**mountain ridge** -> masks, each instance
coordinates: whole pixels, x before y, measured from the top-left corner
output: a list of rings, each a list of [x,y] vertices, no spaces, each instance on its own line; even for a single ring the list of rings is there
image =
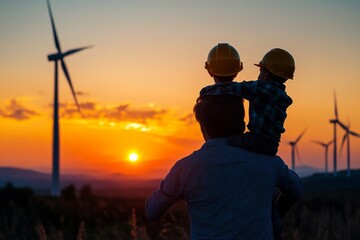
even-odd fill
[[[159,186],[161,179],[134,179],[122,174],[113,174],[105,175],[102,177],[94,177],[90,175],[82,174],[63,174],[61,178],[61,189],[71,184],[78,188],[90,184],[95,191],[103,193],[116,194],[120,192],[125,192],[137,195],[146,195]],[[300,177],[302,176],[303,187],[305,192],[344,190],[360,190],[360,169],[351,170],[351,177],[346,177],[346,170],[339,171],[334,178],[332,173],[313,172],[317,169],[307,166],[299,166],[296,171]],[[14,187],[29,187],[38,193],[49,194],[51,183],[51,174],[29,169],[10,167],[0,167],[0,187],[1,187],[10,182]]]

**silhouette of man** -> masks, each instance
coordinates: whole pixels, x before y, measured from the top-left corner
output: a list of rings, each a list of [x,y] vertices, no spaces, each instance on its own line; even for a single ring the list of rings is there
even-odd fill
[[[244,133],[245,128],[243,100],[235,96],[226,95],[222,96],[203,96],[197,100],[194,110],[195,116],[200,126],[205,142],[201,148],[188,156],[176,162],[158,188],[146,199],[146,214],[149,221],[160,217],[166,210],[179,200],[187,201],[191,222],[190,239],[273,239],[273,231],[271,215],[273,190],[277,187],[290,199],[294,201],[300,198],[302,194],[301,179],[288,168],[280,157],[263,155],[240,148],[227,145],[226,137]]]

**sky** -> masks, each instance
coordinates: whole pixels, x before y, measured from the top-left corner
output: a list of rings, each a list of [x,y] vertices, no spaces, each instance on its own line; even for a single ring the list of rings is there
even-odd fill
[[[190,154],[204,143],[201,133],[192,113],[192,109],[201,88],[214,82],[203,67],[209,50],[218,43],[227,42],[237,49],[245,68],[237,77],[237,81],[257,79],[259,69],[252,64],[258,63],[266,52],[277,46],[287,50],[295,57],[296,67],[294,80],[286,82],[286,90],[294,103],[287,109],[288,116],[278,153],[289,166],[291,159],[289,141],[294,141],[306,127],[306,132],[298,144],[300,158],[295,165],[308,165],[320,169],[324,169],[324,149],[311,141],[315,140],[327,142],[333,139],[333,127],[328,121],[334,117],[334,90],[337,96],[339,118],[354,131],[360,133],[360,67],[360,2],[356,0],[343,2],[332,0],[303,1],[267,0],[222,1],[208,0],[199,1],[189,0],[175,1],[64,0],[51,2],[56,28],[63,51],[84,46],[92,47],[65,58],[75,90],[82,109],[82,115],[77,114],[70,89],[63,74],[59,71],[60,91],[60,145],[61,171],[67,173],[109,174],[118,173],[144,178],[163,177],[176,161]],[[26,168],[47,172],[51,172],[52,136],[52,109],[54,85],[54,63],[47,61],[47,55],[56,52],[45,0],[0,0],[0,166],[8,166]],[[360,138],[351,137],[351,163],[353,168],[360,168]],[[346,169],[345,148],[338,157],[339,169]],[[138,153],[138,159],[135,163],[127,160],[132,152]],[[339,146],[345,131],[338,128]],[[332,170],[332,146],[329,152],[329,166]]]

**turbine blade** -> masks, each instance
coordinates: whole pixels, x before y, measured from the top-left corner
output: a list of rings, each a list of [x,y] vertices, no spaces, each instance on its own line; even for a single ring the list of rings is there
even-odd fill
[[[299,140],[300,142],[300,140],[306,131],[307,130],[306,127],[303,131],[298,137],[295,141],[296,144]]]
[[[52,29],[55,45],[59,53],[60,51],[61,53],[61,49],[57,34],[54,21],[51,9],[49,0],[47,0],[47,4],[50,17]]]
[[[334,109],[336,121],[338,119],[338,115],[337,102],[336,93],[334,89]]]
[[[350,130],[347,128],[349,127],[344,126],[346,125],[344,124],[339,120],[337,122],[341,127],[342,128],[346,131]]]
[[[334,141],[332,140],[330,141],[325,145],[327,146],[331,145]]]
[[[85,46],[87,47],[78,48],[70,50],[64,53],[63,56],[64,57],[75,53],[80,51],[93,47],[91,46]]]
[[[70,76],[65,63],[64,59],[61,59],[61,65],[68,82],[71,89],[72,94],[74,98],[76,104],[78,108],[79,113],[80,111],[80,106],[77,100],[76,94],[71,81]]]
[[[344,134],[341,144],[340,149],[340,155],[341,155],[344,143],[345,143],[346,139],[348,136],[348,132]]]
[[[349,131],[350,134],[357,137],[360,137],[360,134],[357,133],[352,131]]]
[[[325,146],[325,143],[319,141],[313,140],[312,141],[313,143],[323,146]]]

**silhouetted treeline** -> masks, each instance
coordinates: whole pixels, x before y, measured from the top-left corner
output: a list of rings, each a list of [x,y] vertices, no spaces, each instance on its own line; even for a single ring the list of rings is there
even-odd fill
[[[66,240],[75,239],[79,240],[84,239],[90,240],[95,239],[136,239],[140,240],[153,239],[173,239],[180,240],[189,238],[189,219],[184,202],[177,204],[159,221],[151,222],[146,221],[144,214],[144,199],[130,199],[96,196],[93,192],[91,186],[84,186],[78,190],[72,185],[63,189],[60,198],[34,195],[32,190],[27,188],[15,188],[10,184],[0,189],[0,240],[14,239],[19,240],[24,239],[28,240],[35,239],[62,239]],[[360,239],[360,192],[352,191],[334,191],[328,192],[306,193],[303,199],[294,205],[290,212],[286,215],[284,221],[286,226],[285,239],[317,239],[321,240],[344,239]]]
[[[71,185],[63,189],[60,198],[56,198],[45,196],[35,196],[30,188],[14,188],[9,184],[0,190],[0,239],[8,240],[13,239],[40,239],[40,229],[44,229],[47,239],[77,239],[81,223],[84,222],[85,234],[84,239],[129,239],[131,228],[132,208],[137,209],[143,209],[143,199],[138,199],[128,200],[105,197],[93,196],[90,186],[83,186],[77,195],[75,187]]]

